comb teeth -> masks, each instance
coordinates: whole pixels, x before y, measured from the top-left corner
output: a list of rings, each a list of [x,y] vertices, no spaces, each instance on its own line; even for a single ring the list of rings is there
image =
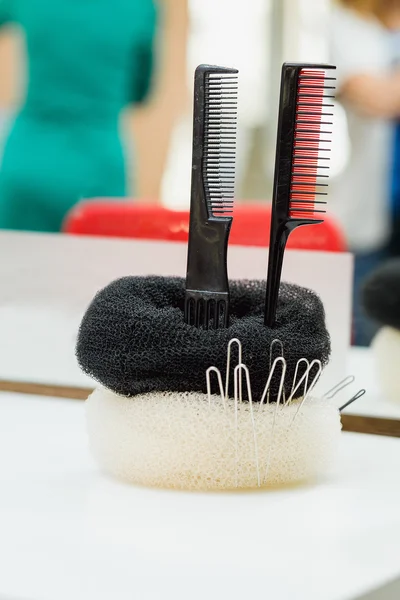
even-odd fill
[[[319,179],[328,177],[330,154],[332,115],[332,102],[335,78],[326,75],[326,70],[305,68],[299,71],[296,105],[296,116],[292,162],[292,172],[290,190],[290,217],[300,219],[312,219],[314,215],[319,221],[325,210],[326,183],[319,183]]]
[[[238,74],[230,72],[226,73],[217,71],[205,73],[205,119],[203,164],[204,186],[208,210],[213,217],[223,217],[230,216],[233,211],[235,176],[236,139],[237,125],[237,108]]]

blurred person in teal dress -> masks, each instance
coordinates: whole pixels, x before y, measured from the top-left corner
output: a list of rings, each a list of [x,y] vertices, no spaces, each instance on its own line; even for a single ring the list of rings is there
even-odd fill
[[[121,114],[127,105],[143,102],[149,91],[152,72],[157,8],[152,0],[0,0],[0,25],[15,24],[23,31],[27,64],[27,87],[22,105],[13,123],[4,148],[0,169],[0,228],[7,229],[56,232],[60,230],[64,216],[81,198],[100,197],[121,197],[126,195],[125,153],[121,136]]]

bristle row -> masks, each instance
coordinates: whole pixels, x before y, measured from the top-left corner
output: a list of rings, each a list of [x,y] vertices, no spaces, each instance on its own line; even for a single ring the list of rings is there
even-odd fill
[[[323,197],[327,195],[325,189],[328,184],[319,182],[319,178],[327,178],[329,169],[332,116],[332,102],[335,78],[328,76],[325,70],[315,69],[301,69],[299,74],[296,107],[296,117],[292,163],[292,171],[290,195],[290,217],[304,219],[321,218],[326,203]]]
[[[238,78],[237,74],[218,72],[210,72],[205,74],[205,121],[203,162],[204,184],[208,209],[214,217],[230,216],[233,210],[234,194],[237,118],[237,98]]]

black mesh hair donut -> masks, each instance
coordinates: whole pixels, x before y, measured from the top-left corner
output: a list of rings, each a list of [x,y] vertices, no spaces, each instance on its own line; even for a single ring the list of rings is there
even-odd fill
[[[318,296],[310,290],[289,284],[281,284],[277,315],[277,323],[273,330],[263,325],[263,314],[265,295],[265,281],[230,281],[230,325],[227,329],[205,330],[186,325],[183,314],[185,286],[183,278],[147,277],[126,277],[113,282],[95,296],[81,323],[76,350],[78,360],[83,371],[114,392],[127,396],[156,391],[206,391],[206,369],[215,364],[225,374],[227,346],[231,338],[239,338],[243,347],[243,362],[249,367],[254,402],[260,400],[268,376],[271,344],[276,337],[282,342],[287,363],[286,392],[289,394],[297,361],[303,357],[309,360],[319,359],[324,366],[328,361],[330,352],[330,340],[325,324],[324,308]],[[233,355],[233,367],[237,362],[237,357]]]

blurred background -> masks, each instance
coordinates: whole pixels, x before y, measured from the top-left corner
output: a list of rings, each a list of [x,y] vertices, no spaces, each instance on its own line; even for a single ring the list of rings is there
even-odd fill
[[[271,201],[280,74],[282,61],[331,62],[337,66],[337,92],[330,178],[329,213],[344,235],[346,248],[355,254],[354,303],[354,343],[368,345],[376,329],[358,309],[358,294],[365,278],[383,259],[400,253],[400,137],[397,124],[400,116],[400,0],[247,0],[241,3],[228,0],[109,0],[71,2],[43,0],[32,6],[22,0],[0,0],[0,229],[61,232],[66,216],[81,201],[90,198],[105,198],[143,205],[157,205],[172,209],[188,209],[190,197],[193,71],[199,62],[237,67],[240,71],[236,198],[239,205],[261,205]]]
[[[193,71],[199,63],[218,64],[237,67],[240,71],[240,113],[238,142],[237,195],[239,199],[261,201],[270,197],[274,164],[277,106],[281,63],[285,60],[324,62],[330,59],[329,34],[330,0],[251,0],[233,7],[229,0],[162,0],[154,3],[158,14],[154,34],[154,60],[149,91],[143,101],[126,108],[123,115],[123,134],[127,145],[135,148],[128,164],[128,194],[142,201],[160,203],[173,208],[188,207],[190,184]],[[15,23],[11,17],[0,33],[0,123],[3,148],[14,116],[25,99],[28,79],[26,37],[31,32],[18,23],[18,9]],[[343,116],[340,110],[340,133],[335,131],[336,142],[341,147],[334,166],[335,173],[344,167],[348,153],[348,144]],[[55,93],[41,76],[38,84],[49,86],[49,93]],[[43,60],[32,47],[33,59]],[[9,0],[10,5],[18,5],[18,0]],[[88,70],[93,69],[97,65],[88,65]]]

